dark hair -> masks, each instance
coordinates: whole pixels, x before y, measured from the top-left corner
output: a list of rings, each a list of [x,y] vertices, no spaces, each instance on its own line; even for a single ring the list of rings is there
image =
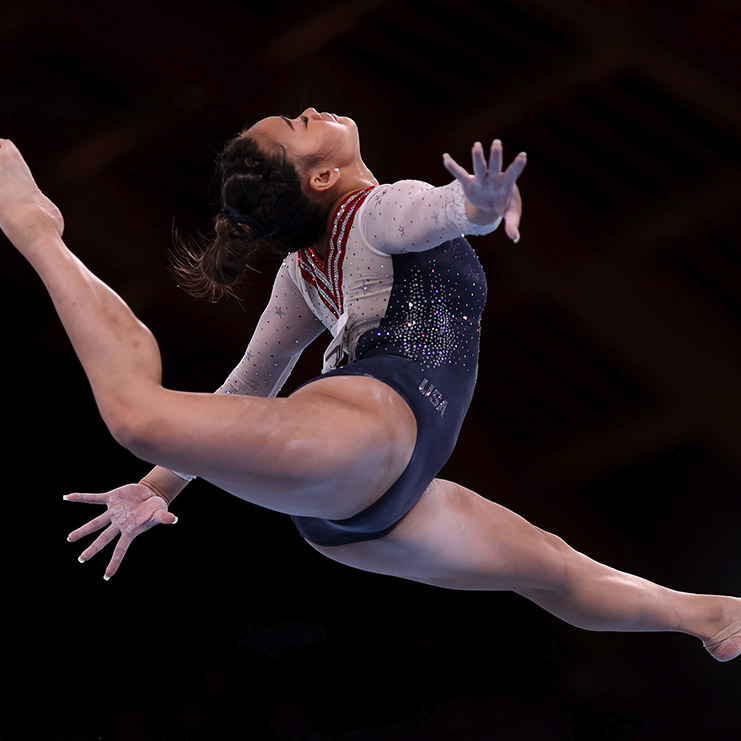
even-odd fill
[[[215,180],[220,192],[221,206],[229,207],[215,217],[213,238],[197,244],[187,244],[179,239],[173,258],[173,267],[180,285],[191,294],[215,301],[233,293],[233,288],[248,269],[256,270],[264,256],[282,259],[289,253],[310,246],[320,237],[326,228],[327,207],[309,199],[303,191],[298,171],[279,144],[271,151],[263,151],[248,135],[240,134],[229,141],[216,161]],[[237,221],[227,214],[236,211],[258,222],[266,236],[254,235],[252,226]],[[310,166],[312,162],[301,162],[302,166]]]

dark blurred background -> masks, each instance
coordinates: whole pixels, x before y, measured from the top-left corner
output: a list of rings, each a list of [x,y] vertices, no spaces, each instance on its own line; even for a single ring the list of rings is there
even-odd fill
[[[207,232],[214,211],[208,187],[215,153],[242,126],[274,112],[295,115],[307,105],[351,115],[359,124],[366,160],[382,183],[409,176],[444,185],[443,151],[465,162],[472,142],[501,137],[508,156],[527,150],[530,162],[521,180],[525,209],[521,244],[512,246],[501,232],[474,240],[490,284],[478,389],[458,449],[442,473],[513,509],[598,559],[680,590],[741,594],[741,438],[738,434],[741,308],[739,4],[736,0],[397,1],[248,3],[157,0],[107,4],[4,0],[0,15],[0,134],[17,142],[41,185],[66,214],[68,243],[89,266],[124,297],[161,343],[168,386],[206,392],[216,387],[240,357],[271,286],[272,275],[254,276],[237,301],[211,306],[181,293],[166,268],[173,232]],[[61,501],[68,491],[103,491],[139,477],[149,468],[116,446],[98,418],[88,386],[37,277],[4,240],[0,254],[5,345],[5,554],[3,739],[697,739],[736,737],[741,725],[737,691],[741,665],[713,663],[696,640],[682,635],[599,634],[577,631],[511,594],[450,592],[350,570],[323,559],[303,543],[287,518],[236,500],[202,482],[194,482],[173,507],[181,522],[138,539],[115,579],[103,582],[104,556],[82,566],[65,536],[94,510]],[[323,344],[304,356],[285,391],[317,374]]]

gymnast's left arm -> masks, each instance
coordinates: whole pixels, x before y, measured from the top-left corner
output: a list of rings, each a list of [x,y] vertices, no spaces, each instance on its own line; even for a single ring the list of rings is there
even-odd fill
[[[470,174],[447,154],[443,155],[443,164],[456,179],[444,187],[436,187],[420,181],[408,180],[378,187],[372,192],[359,211],[357,218],[365,239],[372,249],[388,254],[424,251],[463,234],[487,234],[495,230],[503,219],[508,237],[518,243],[522,204],[516,182],[526,163],[526,156],[521,152],[502,173],[502,144],[496,139],[490,149],[488,163],[481,143],[477,142],[472,149],[472,174]]]

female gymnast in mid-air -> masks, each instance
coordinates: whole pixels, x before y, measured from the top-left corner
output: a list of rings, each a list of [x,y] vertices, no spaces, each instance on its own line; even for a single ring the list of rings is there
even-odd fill
[[[214,242],[200,250],[191,249],[179,267],[192,288],[213,296],[228,289],[263,251],[282,256],[271,299],[240,362],[216,394],[184,393],[162,387],[160,353],[154,338],[117,295],[90,272],[64,245],[62,214],[39,189],[15,145],[0,139],[0,227],[42,278],[87,375],[104,422],[118,442],[155,468],[140,481],[102,494],[69,494],[67,500],[105,504],[107,511],[70,534],[71,542],[105,528],[79,559],[84,562],[119,536],[104,578],[114,575],[133,538],[153,525],[177,520],[167,506],[194,475],[243,499],[291,515],[301,535],[324,556],[357,568],[459,590],[512,590],[573,625],[595,631],[676,631],[698,637],[715,659],[726,662],[741,653],[741,598],[678,592],[597,563],[507,509],[455,483],[435,477],[450,455],[472,397],[477,369],[480,321],[487,286],[480,264],[463,234],[488,234],[503,220],[507,237],[518,242],[521,202],[516,182],[526,163],[522,153],[502,172],[502,144],[495,140],[488,154],[478,142],[472,148],[472,175],[445,154],[443,162],[455,179],[443,188],[409,180],[381,186],[361,158],[357,126],[351,119],[309,109],[297,117],[266,117],[231,140],[217,160],[223,210],[216,216]],[[327,328],[332,332],[322,374],[285,398],[275,398],[302,351]]]

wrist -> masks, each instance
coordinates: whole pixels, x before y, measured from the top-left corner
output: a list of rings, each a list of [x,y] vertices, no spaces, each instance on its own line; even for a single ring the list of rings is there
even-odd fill
[[[164,489],[145,477],[139,481],[139,484],[146,487],[156,496],[158,496],[163,499],[168,507],[175,495],[169,495]]]
[[[168,469],[157,466],[142,478],[139,483],[147,487],[156,495],[160,497],[169,505],[184,488],[189,483]]]

